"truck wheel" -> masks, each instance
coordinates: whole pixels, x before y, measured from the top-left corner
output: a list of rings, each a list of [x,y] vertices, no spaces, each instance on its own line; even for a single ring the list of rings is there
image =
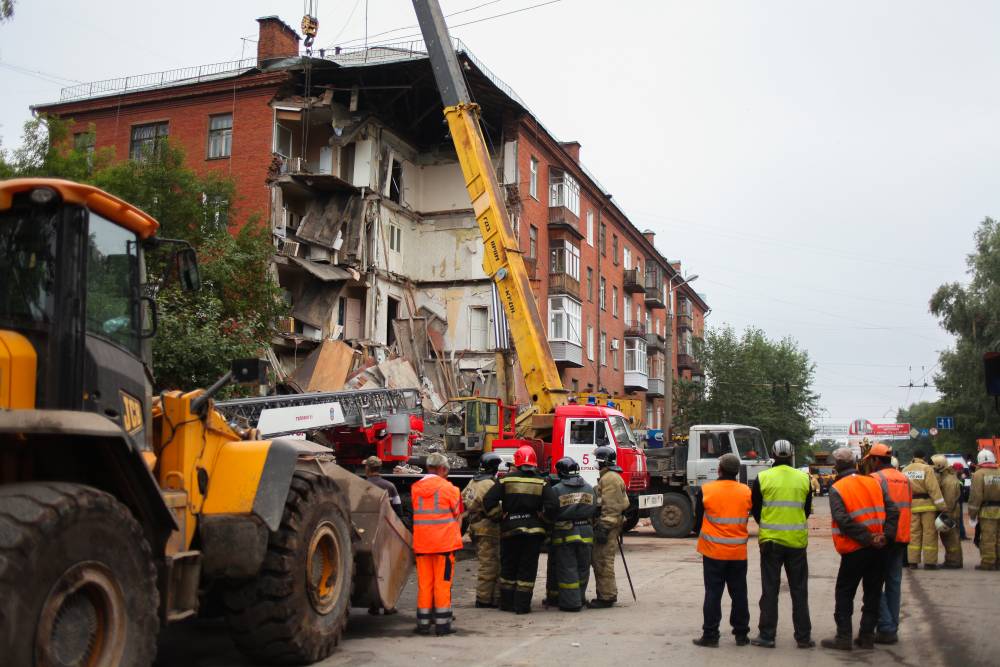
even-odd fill
[[[662,537],[675,538],[686,538],[691,534],[693,522],[693,515],[690,502],[686,497],[676,493],[665,493],[663,499],[663,506],[650,510],[650,518],[656,534]]]
[[[275,664],[298,664],[315,662],[328,656],[338,644],[347,622],[354,571],[351,533],[346,502],[334,481],[326,477],[297,471],[292,480],[279,530],[270,534],[268,549],[260,574],[227,594],[228,620],[235,643],[251,659]]]
[[[628,532],[634,529],[637,525],[640,518],[638,509],[628,511],[624,515],[623,532]]]
[[[0,652],[6,665],[61,665],[109,667],[119,665],[149,665],[155,656],[158,627],[158,595],[154,562],[142,529],[126,507],[109,494],[87,486],[67,483],[23,483],[0,486],[0,605]]]

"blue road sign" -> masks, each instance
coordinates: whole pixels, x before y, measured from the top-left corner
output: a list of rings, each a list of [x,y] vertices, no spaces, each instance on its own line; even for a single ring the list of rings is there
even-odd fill
[[[930,435],[930,429],[926,428],[922,428],[919,432],[921,437],[929,437]]]
[[[954,430],[954,417],[936,417],[936,426],[938,430]]]

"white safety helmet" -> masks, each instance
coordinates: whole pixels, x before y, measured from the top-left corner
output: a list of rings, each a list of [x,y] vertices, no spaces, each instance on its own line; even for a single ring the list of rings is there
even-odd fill
[[[935,528],[940,533],[945,533],[954,529],[958,525],[948,514],[940,513],[935,520]]]
[[[891,458],[891,466],[898,469],[899,467],[899,462],[897,457],[893,456]]]
[[[983,449],[978,452],[977,458],[977,464],[996,463],[996,458],[994,454],[991,450],[987,449]]]
[[[790,458],[794,456],[794,450],[792,444],[787,440],[781,439],[775,441],[772,448],[772,455],[777,458],[779,457]]]

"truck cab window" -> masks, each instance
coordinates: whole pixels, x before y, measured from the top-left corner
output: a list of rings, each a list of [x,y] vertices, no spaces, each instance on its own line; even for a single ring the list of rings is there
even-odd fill
[[[595,420],[570,420],[570,445],[593,445],[595,441],[594,435],[595,429]]]
[[[89,217],[89,228],[87,248],[87,295],[86,322],[88,332],[117,343],[135,353],[139,351],[138,327],[135,320],[138,309],[137,294],[133,286],[136,272],[137,242],[135,234],[92,212]]]
[[[713,433],[700,433],[700,458],[718,458],[730,450],[724,447],[720,442],[719,434]]]

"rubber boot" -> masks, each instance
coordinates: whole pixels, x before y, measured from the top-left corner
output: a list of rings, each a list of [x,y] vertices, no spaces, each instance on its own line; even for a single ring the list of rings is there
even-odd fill
[[[861,649],[875,649],[875,634],[859,634],[854,641],[855,646]]]
[[[435,625],[435,634],[438,636],[443,636],[453,634],[457,631],[452,627],[450,622],[447,623],[439,624]]]
[[[845,651],[852,651],[853,649],[852,640],[850,635],[842,635],[838,634],[833,638],[823,639],[820,645],[824,648]]]
[[[587,603],[588,608],[609,608],[614,606],[617,600],[604,600],[596,598]]]
[[[514,590],[501,590],[500,595],[499,608],[501,611],[512,612],[514,611]]]
[[[693,639],[692,642],[695,645],[701,647],[706,647],[717,648],[719,644],[719,637],[709,637],[704,635],[700,637]]]

